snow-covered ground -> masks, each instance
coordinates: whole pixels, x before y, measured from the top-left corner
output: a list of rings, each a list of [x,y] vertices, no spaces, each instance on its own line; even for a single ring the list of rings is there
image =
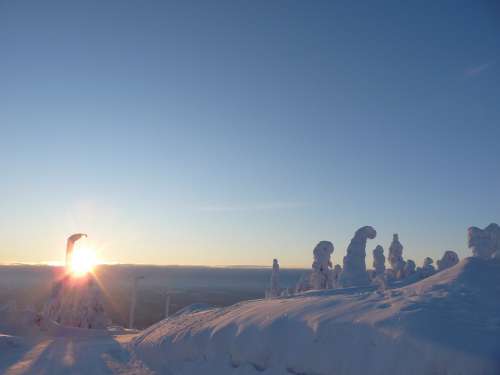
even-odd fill
[[[225,308],[212,308],[201,305],[186,310],[139,333],[116,332],[103,335],[85,334],[51,326],[42,331],[26,327],[27,317],[0,315],[0,353],[0,373],[15,374],[33,373],[40,374],[74,373],[199,374],[329,375],[334,374],[500,374],[500,262],[468,257],[456,265],[419,282],[379,292],[370,287],[307,292],[296,296],[244,302]]]

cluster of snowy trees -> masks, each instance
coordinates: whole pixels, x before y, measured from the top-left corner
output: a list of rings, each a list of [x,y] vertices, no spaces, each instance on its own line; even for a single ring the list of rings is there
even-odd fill
[[[455,265],[460,261],[456,252],[451,250],[445,251],[441,259],[436,261],[437,269],[432,258],[426,256],[421,267],[417,267],[415,261],[403,257],[403,246],[397,233],[393,235],[387,258],[390,268],[386,268],[386,260],[383,247],[378,244],[373,250],[373,270],[367,270],[365,261],[367,240],[375,238],[377,234],[374,228],[370,226],[365,226],[358,229],[351,240],[343,260],[343,266],[337,265],[333,266],[331,259],[335,246],[329,241],[320,241],[313,250],[313,256],[312,271],[302,276],[295,288],[295,292],[357,286],[377,285],[381,287],[401,281],[413,282],[431,276],[437,272],[442,271]],[[468,229],[468,245],[475,257],[500,260],[500,226],[493,223],[482,229],[473,226]],[[279,265],[275,258],[273,265],[270,289],[265,293],[270,299],[284,294],[279,285]]]

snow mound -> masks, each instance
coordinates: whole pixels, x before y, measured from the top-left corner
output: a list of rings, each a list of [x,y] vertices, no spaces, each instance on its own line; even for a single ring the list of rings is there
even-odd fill
[[[140,334],[131,345],[137,355],[152,368],[174,374],[283,374],[319,375],[390,374],[500,374],[500,315],[500,262],[468,257],[454,266],[414,284],[381,292],[356,288],[308,293],[292,297],[244,302],[227,308],[195,310],[162,321]]]

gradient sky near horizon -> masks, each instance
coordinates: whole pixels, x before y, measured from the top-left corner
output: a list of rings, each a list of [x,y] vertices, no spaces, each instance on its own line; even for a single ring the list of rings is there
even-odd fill
[[[365,225],[374,225],[379,235],[367,245],[368,254],[378,243],[387,248],[395,231],[405,247],[404,255],[420,263],[426,255],[436,258],[449,248],[467,256],[466,228],[500,221],[500,6],[494,1],[353,2],[349,1],[81,1],[26,1],[0,0],[0,262],[40,262],[64,260],[65,238],[73,232],[87,232],[101,259],[124,263],[222,265],[271,265],[273,256],[284,266],[310,266],[313,245],[325,239],[335,243],[334,263],[340,263],[355,229]]]

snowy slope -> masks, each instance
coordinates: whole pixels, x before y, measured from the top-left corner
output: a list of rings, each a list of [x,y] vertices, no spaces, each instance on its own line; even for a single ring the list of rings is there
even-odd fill
[[[467,258],[455,266],[415,284],[382,292],[359,288],[306,293],[295,297],[244,302],[227,308],[196,311],[167,319],[147,329],[133,341],[132,350],[152,369],[158,371],[167,370],[173,374],[301,374],[305,375],[340,374],[500,374],[500,263],[473,258]]]

